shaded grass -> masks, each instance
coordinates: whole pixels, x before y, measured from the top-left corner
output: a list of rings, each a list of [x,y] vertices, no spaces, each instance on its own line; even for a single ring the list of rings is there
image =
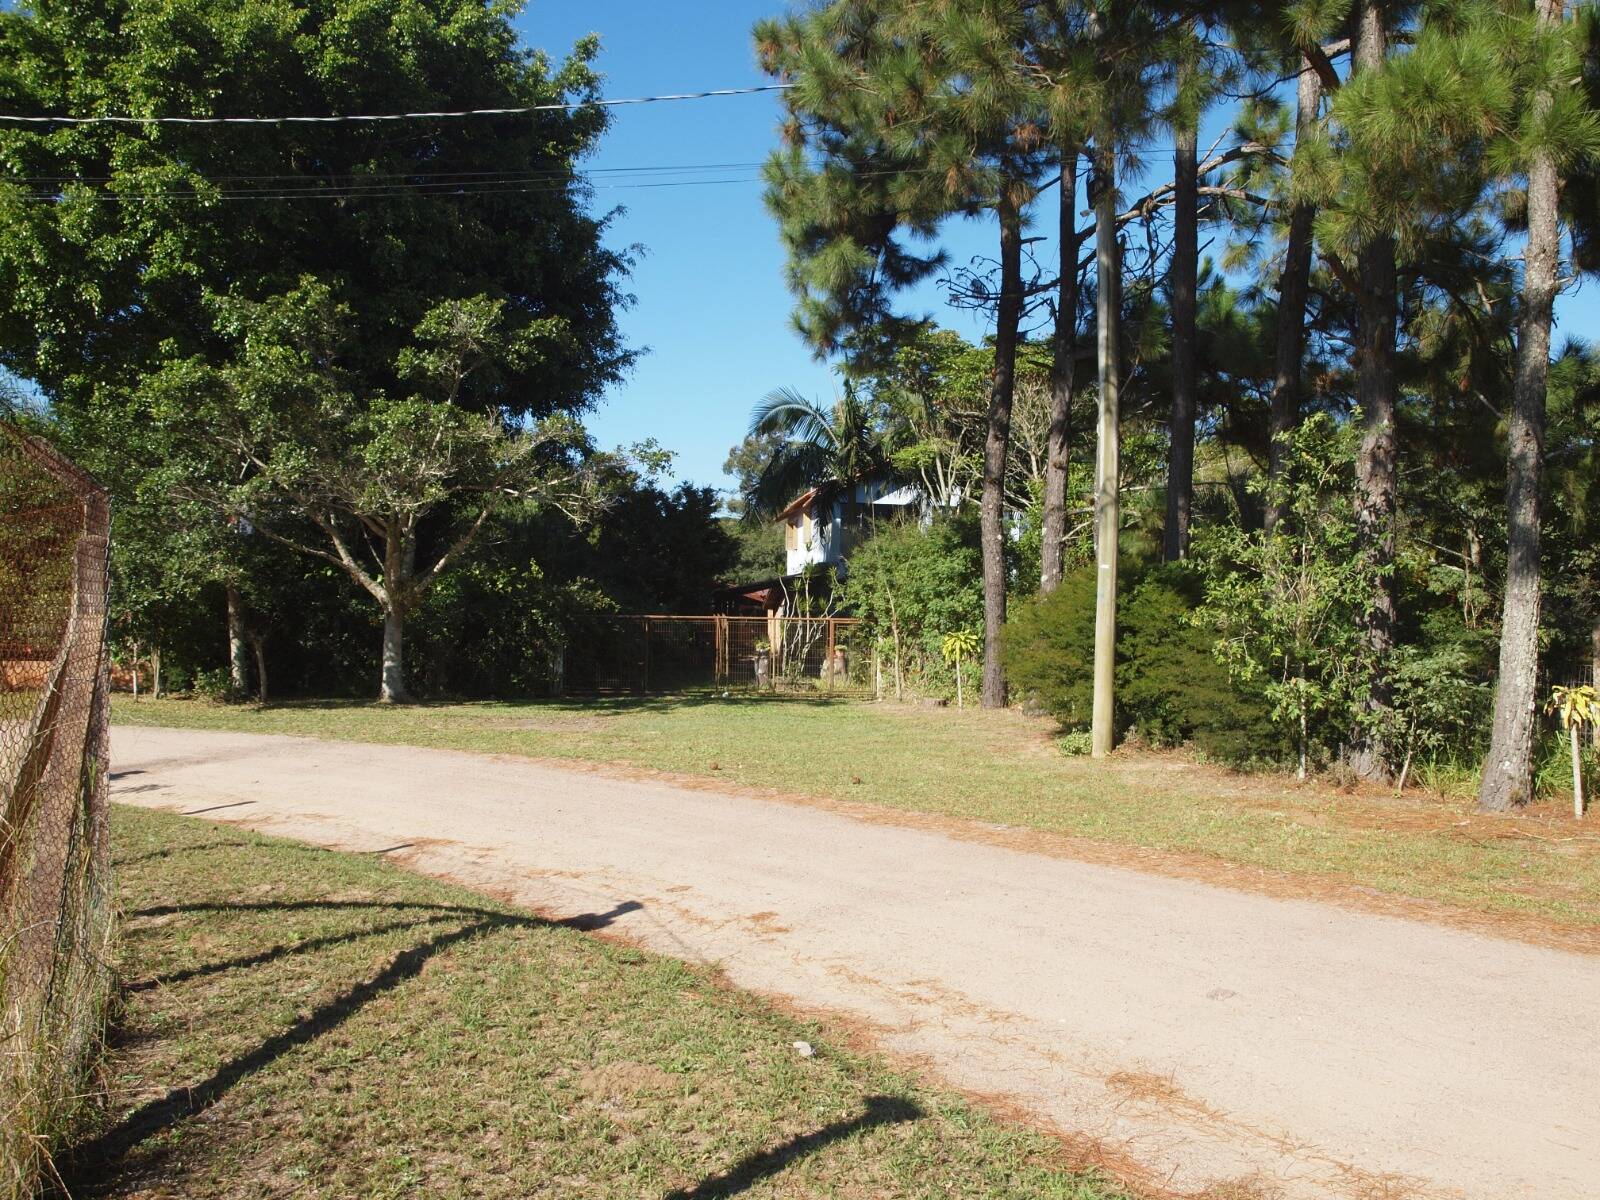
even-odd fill
[[[924,1197],[954,1195],[1109,1200],[1121,1192],[1063,1165],[1059,1145],[1042,1135],[994,1120],[954,1097],[931,1090],[720,983],[707,971],[598,940],[462,889],[409,874],[373,856],[332,853],[180,817],[117,806],[112,823],[124,921],[125,999],[106,1067],[109,1099],[101,1121],[60,1164],[73,1196],[578,1197]],[[801,1058],[791,1044],[803,1038],[819,1047],[815,1058]],[[601,928],[610,914],[597,913],[581,924]]]
[[[1558,805],[1513,818],[1474,817],[1467,798],[1392,799],[1377,792],[1349,793],[1269,775],[1243,776],[1167,754],[1120,754],[1105,763],[1063,756],[1050,742],[1050,724],[1014,713],[917,709],[850,702],[701,696],[506,704],[444,704],[395,708],[328,701],[249,709],[175,700],[116,703],[116,722],[275,733],[612,763],[705,776],[733,783],[1091,838],[1112,844],[1199,854],[1234,864],[1311,876],[1494,915],[1530,917],[1572,927],[1600,927],[1600,833],[1561,815]]]

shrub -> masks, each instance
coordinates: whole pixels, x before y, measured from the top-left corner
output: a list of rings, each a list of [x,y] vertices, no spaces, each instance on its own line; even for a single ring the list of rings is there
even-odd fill
[[[1236,688],[1213,652],[1214,635],[1192,620],[1200,599],[1200,584],[1191,572],[1178,566],[1161,566],[1142,571],[1131,569],[1128,589],[1120,606],[1117,657],[1117,719],[1119,732],[1132,731],[1153,746],[1191,743],[1209,755],[1232,762],[1278,754],[1282,749],[1265,704]],[[1070,728],[1088,723],[1092,704],[1093,633],[1095,576],[1093,566],[1069,574],[1052,594],[1022,603],[1005,634],[1005,664],[1010,681]]]
[[[1194,539],[1194,559],[1205,582],[1204,621],[1217,632],[1215,648],[1235,684],[1267,705],[1284,739],[1292,739],[1299,751],[1299,772],[1304,778],[1314,758],[1331,752],[1370,717],[1366,704],[1377,665],[1360,625],[1381,573],[1374,557],[1362,552],[1354,501],[1357,426],[1317,414],[1307,418],[1286,442],[1283,473],[1277,480],[1252,480],[1253,491],[1283,506],[1284,514],[1271,533],[1225,524],[1204,528]]]
[[[880,522],[872,536],[850,554],[847,574],[839,594],[843,603],[864,622],[859,632],[863,643],[880,645],[886,681],[892,679],[894,647],[898,645],[902,680],[911,692],[952,698],[955,694],[954,670],[943,656],[943,640],[949,633],[983,627],[982,572],[975,516],[965,511],[939,516],[926,525],[904,520]]]
[[[1071,730],[1062,734],[1057,740],[1057,744],[1062,753],[1070,757],[1080,757],[1089,755],[1092,750],[1092,735],[1086,730]]]
[[[1093,565],[1068,573],[1051,593],[1027,600],[1014,607],[1002,640],[1003,663],[1010,686],[1033,700],[1067,727],[1085,726],[1091,718],[1095,590],[1095,577]]]

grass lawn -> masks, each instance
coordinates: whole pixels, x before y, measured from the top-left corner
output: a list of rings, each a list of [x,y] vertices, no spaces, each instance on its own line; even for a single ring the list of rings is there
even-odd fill
[[[1053,744],[1051,724],[1012,712],[958,711],[851,702],[691,696],[509,704],[442,704],[393,708],[346,702],[297,703],[259,708],[179,700],[116,700],[114,722],[290,734],[623,764],[820,797],[1088,838],[1114,846],[1181,852],[1248,869],[1258,868],[1390,896],[1415,897],[1493,918],[1589,932],[1600,930],[1600,826],[1574,821],[1554,804],[1508,818],[1473,815],[1469,800],[1413,791],[1401,800],[1375,790],[1349,792],[1279,776],[1237,774],[1164,753],[1122,753],[1103,763],[1063,756]]]
[[[183,817],[116,807],[112,838],[124,926],[120,972],[126,991],[104,1073],[109,1097],[102,1120],[60,1164],[70,1194],[154,1197],[654,1197],[1039,1197],[1108,1200],[1123,1193],[1093,1176],[1070,1171],[1052,1138],[995,1119],[829,1040],[826,1032],[722,985],[708,972],[537,919],[486,897],[409,874],[374,857],[333,853]],[[813,1043],[814,1058],[796,1052],[797,1039]]]

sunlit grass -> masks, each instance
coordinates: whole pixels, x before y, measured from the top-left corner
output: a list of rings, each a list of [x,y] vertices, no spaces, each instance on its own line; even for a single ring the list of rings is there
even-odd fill
[[[831,1040],[826,1029],[782,1015],[699,968],[632,950],[392,867],[377,857],[331,853],[190,819],[117,807],[112,828],[126,934],[120,970],[128,988],[108,1067],[109,1109],[62,1168],[73,1195],[392,1197],[916,1197],[953,1195],[1105,1200],[1121,1193],[1091,1176],[1067,1170],[1052,1139],[999,1121]],[[798,1039],[816,1047],[814,1058],[795,1052]]]

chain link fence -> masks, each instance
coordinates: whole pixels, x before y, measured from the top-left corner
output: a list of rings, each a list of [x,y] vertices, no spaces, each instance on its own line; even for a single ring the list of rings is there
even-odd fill
[[[82,1100],[84,1072],[98,1045],[110,983],[107,949],[111,930],[106,792],[108,695],[106,634],[110,505],[98,484],[38,439],[0,422],[0,1199],[33,1195],[53,1144]]]

